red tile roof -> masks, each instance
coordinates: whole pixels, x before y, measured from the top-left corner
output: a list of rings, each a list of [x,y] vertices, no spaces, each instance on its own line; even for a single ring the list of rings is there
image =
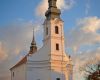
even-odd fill
[[[27,62],[27,56],[29,55],[27,55],[21,59],[18,63],[11,68],[9,69],[11,70],[16,67],[21,66],[19,65],[23,64]]]

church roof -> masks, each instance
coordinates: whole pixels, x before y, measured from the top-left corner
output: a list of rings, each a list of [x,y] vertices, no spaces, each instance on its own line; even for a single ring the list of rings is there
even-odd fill
[[[27,62],[27,56],[29,55],[24,56],[16,65],[15,65],[11,68],[9,69],[11,70]]]
[[[33,38],[31,44],[29,53],[22,58],[18,63],[11,68],[9,69],[12,70],[14,68],[19,66],[27,62],[27,56],[33,54],[37,51],[37,48],[34,36],[34,29],[33,31]]]

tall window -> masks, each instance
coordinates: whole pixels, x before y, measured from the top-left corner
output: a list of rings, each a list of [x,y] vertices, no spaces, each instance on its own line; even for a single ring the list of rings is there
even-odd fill
[[[59,44],[57,42],[56,46],[56,50],[59,50]]]
[[[48,35],[48,27],[46,27],[46,35]]]
[[[58,34],[59,34],[59,30],[58,26],[55,26],[55,33]]]
[[[60,78],[56,78],[56,80],[60,80]]]
[[[13,73],[13,78],[14,76],[14,71]]]

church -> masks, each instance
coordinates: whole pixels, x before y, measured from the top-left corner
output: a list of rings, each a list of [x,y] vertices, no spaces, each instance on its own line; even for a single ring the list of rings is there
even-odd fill
[[[33,38],[31,43],[30,50],[27,54],[27,55],[22,58],[19,62],[10,69],[11,73],[11,80],[73,80],[73,76],[72,78],[73,72],[73,67],[71,57],[69,56],[65,53],[64,40],[64,32],[63,28],[64,22],[61,18],[60,15],[61,15],[61,11],[57,8],[56,4],[57,0],[48,0],[48,9],[45,13],[45,15],[46,19],[44,20],[43,27],[43,45],[38,51],[37,46],[35,40],[34,34],[33,33]]]

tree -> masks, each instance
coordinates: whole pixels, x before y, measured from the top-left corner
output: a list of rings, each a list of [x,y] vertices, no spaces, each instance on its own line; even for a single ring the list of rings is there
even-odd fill
[[[100,62],[96,64],[91,64],[87,63],[84,67],[81,68],[82,71],[84,71],[86,80],[100,80]]]
[[[92,72],[88,75],[87,80],[100,80],[100,64],[96,65],[95,69],[96,68],[94,72]],[[93,70],[93,68],[90,69]]]

